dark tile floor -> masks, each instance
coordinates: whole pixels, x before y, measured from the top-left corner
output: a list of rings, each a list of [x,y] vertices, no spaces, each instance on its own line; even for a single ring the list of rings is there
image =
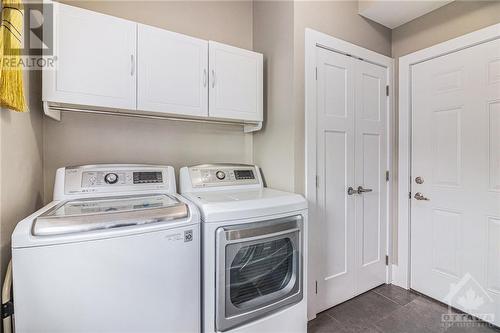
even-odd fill
[[[442,322],[441,315],[448,312],[448,308],[440,303],[393,285],[383,285],[346,302],[318,314],[317,318],[308,323],[308,333],[394,333],[470,333],[474,332],[481,333],[500,333],[500,330],[483,323],[469,327],[445,326]]]

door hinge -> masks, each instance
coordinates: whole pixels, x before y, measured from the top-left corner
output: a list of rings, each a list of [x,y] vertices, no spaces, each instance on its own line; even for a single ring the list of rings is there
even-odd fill
[[[409,199],[411,199],[411,192],[409,192]]]
[[[389,85],[386,85],[386,96],[389,96]]]
[[[318,294],[318,283],[316,279],[315,284],[315,293]]]
[[[389,181],[390,177],[390,173],[387,169],[386,174],[386,181]]]
[[[320,176],[316,175],[315,180],[316,184],[316,188],[319,188],[319,177]]]
[[[8,302],[2,304],[1,307],[1,315],[2,319],[8,318],[14,314],[14,306],[12,301],[8,301]]]
[[[316,66],[315,68],[315,78],[317,81],[318,77],[318,70]]]
[[[390,265],[389,264],[389,257],[387,254],[385,257],[386,266]]]

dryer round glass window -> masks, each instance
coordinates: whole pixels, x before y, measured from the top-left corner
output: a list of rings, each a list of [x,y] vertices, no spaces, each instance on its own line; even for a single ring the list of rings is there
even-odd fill
[[[236,226],[222,227],[218,229],[217,247],[218,259],[216,283],[217,295],[216,313],[217,330],[224,331],[269,314],[285,306],[299,302],[303,298],[302,283],[302,250],[301,246],[302,232],[302,216],[292,216],[286,218],[276,219]]]
[[[289,238],[282,238],[240,247],[229,268],[230,272],[229,284],[230,292],[230,300],[236,307],[243,308],[246,303],[266,295],[277,292],[285,288],[289,283],[294,273],[293,268],[293,262],[295,255],[293,245]],[[230,246],[228,250],[230,253]]]

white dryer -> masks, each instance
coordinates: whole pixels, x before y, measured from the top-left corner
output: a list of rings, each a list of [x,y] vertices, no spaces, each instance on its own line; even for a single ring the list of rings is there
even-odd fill
[[[218,165],[202,165],[180,168],[180,193],[199,207],[202,219],[202,327],[204,332],[307,332],[306,290],[307,208],[306,200],[301,195],[265,188],[258,167],[251,165],[241,165],[222,164]]]
[[[33,332],[199,332],[201,328],[200,299],[200,237],[198,209],[177,193],[173,167],[148,165],[93,165],[58,169],[55,182],[54,201],[19,223],[12,236],[12,248],[15,324],[16,333]]]

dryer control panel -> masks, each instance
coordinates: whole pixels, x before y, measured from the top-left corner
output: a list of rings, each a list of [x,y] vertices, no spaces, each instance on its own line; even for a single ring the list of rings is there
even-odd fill
[[[208,164],[206,165],[200,165],[187,168],[192,189],[193,188],[204,188],[208,187],[252,185],[259,185],[261,180],[257,166],[249,165],[213,164]],[[181,184],[183,181],[183,175],[181,171]]]

